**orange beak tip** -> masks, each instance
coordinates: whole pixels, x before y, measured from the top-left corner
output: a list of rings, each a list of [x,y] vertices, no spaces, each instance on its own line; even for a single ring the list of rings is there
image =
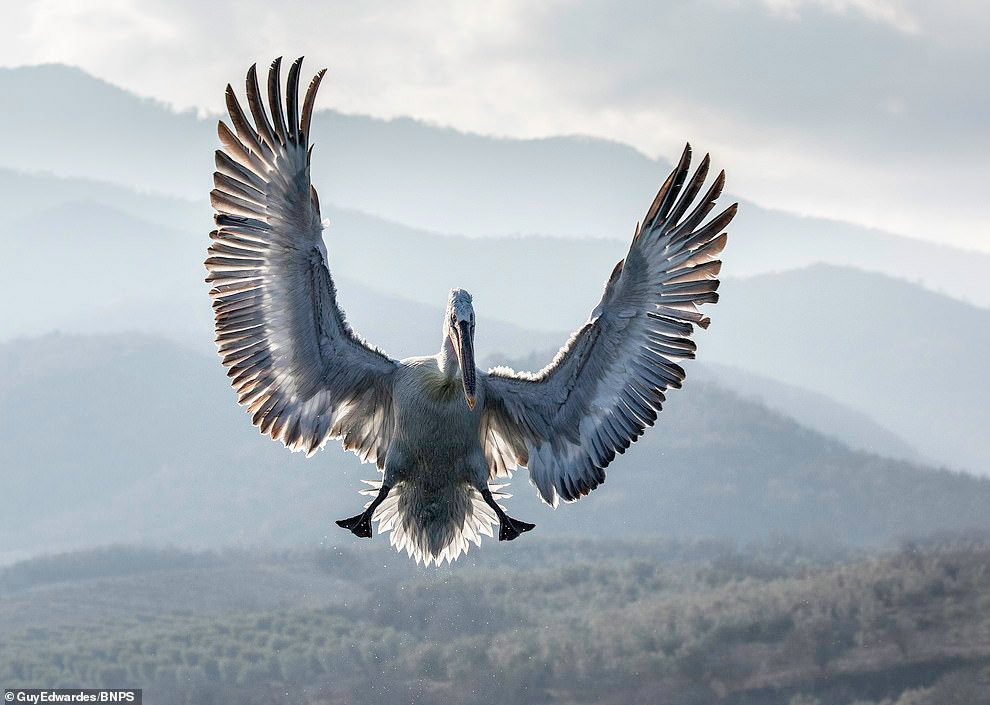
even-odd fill
[[[469,409],[473,411],[475,409],[476,405],[476,398],[473,396],[468,396],[466,398]]]

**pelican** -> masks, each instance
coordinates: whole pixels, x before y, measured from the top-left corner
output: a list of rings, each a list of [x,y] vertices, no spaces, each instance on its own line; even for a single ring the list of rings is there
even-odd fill
[[[261,97],[255,65],[246,74],[246,96],[252,124],[229,84],[225,99],[233,130],[220,120],[212,199],[216,224],[207,260],[219,355],[239,398],[262,433],[309,457],[333,438],[378,469],[381,477],[362,493],[374,497],[358,515],[336,522],[359,537],[372,537],[372,521],[397,549],[426,564],[450,562],[498,526],[498,540],[512,540],[535,526],[508,516],[501,503],[507,496],[498,482],[524,466],[543,501],[552,507],[584,497],[605,481],[605,468],[655,422],[669,388],[680,388],[686,373],[677,361],[694,357],[693,328],[710,324],[697,306],[717,302],[721,253],[736,203],[705,223],[724,185],[723,171],[695,204],[710,169],[707,155],[688,179],[691,151],[689,144],[634,232],[627,256],[616,264],[587,323],[572,335],[550,364],[536,373],[518,373],[504,367],[482,372],[475,367],[474,340],[477,322],[471,295],[461,288],[451,290],[442,322],[438,353],[395,361],[351,330],[337,301],[325,243],[319,201],[310,179],[310,128],[316,94],[326,69],[315,74],[299,107],[300,58],[289,68],[283,100],[279,58],[271,65],[267,83],[268,111]]]

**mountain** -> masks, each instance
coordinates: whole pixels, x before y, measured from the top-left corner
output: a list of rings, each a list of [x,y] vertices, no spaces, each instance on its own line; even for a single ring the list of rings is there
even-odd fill
[[[990,311],[927,291],[904,281],[847,268],[819,265],[805,269],[724,282],[716,314],[702,346],[704,361],[727,364],[817,392],[869,415],[909,442],[925,457],[985,474],[990,472],[990,441],[984,431],[990,421],[990,376],[985,372],[990,353]]]
[[[906,440],[879,423],[867,414],[847,405],[838,402],[826,395],[794,385],[782,383],[768,376],[755,374],[736,367],[714,364],[699,364],[691,371],[693,379],[723,387],[746,399],[758,402],[776,412],[794,419],[802,425],[824,435],[833,437],[854,449],[882,456],[917,462],[924,460],[917,450]]]
[[[196,260],[202,260],[204,248],[185,233],[146,221],[100,204],[85,201],[62,203],[5,225],[0,238],[6,252],[2,287],[5,299],[11,303],[1,336],[37,335],[59,327],[97,332],[130,327],[169,330],[186,316],[195,317],[206,335],[210,309],[205,297],[206,286]],[[166,320],[145,310],[147,302],[174,302],[176,311],[169,311]],[[199,311],[187,311],[182,304],[198,296]],[[128,309],[126,319],[116,314],[120,308]]]
[[[126,186],[111,182],[79,177],[66,177],[43,171],[24,171],[0,167],[0,209],[4,225],[40,216],[47,210],[91,205],[115,211],[174,230],[198,232],[210,226],[212,214],[208,201],[203,199],[191,200],[144,191],[139,184]]]
[[[12,293],[24,290],[39,267],[58,275],[64,286],[51,286],[25,311],[9,320],[5,336],[34,335],[84,319],[85,309],[63,295],[66,287],[78,286],[79,277],[104,283],[98,292],[109,300],[88,299],[86,306],[104,306],[117,295],[148,289],[158,298],[194,298],[201,314],[203,263],[213,213],[207,204],[141,193],[109,183],[0,169],[0,210],[4,215],[0,238],[10,254],[0,265],[8,275],[0,283],[0,290]],[[524,237],[472,239],[417,230],[342,207],[324,206],[332,221],[325,234],[332,270],[339,282],[341,299],[361,302],[350,290],[351,282],[435,309],[445,304],[450,288],[463,287],[475,292],[475,304],[484,321],[505,320],[526,327],[560,332],[548,345],[561,344],[571,330],[582,324],[600,296],[602,283],[625,246],[617,241]],[[524,353],[512,340],[492,339],[493,348],[516,355]],[[479,336],[493,333],[488,325],[480,327]],[[362,314],[347,307],[348,314],[357,321]],[[431,350],[436,324],[430,321]],[[60,307],[45,308],[47,302],[61,302]],[[358,330],[377,341],[368,330]],[[372,316],[366,325],[377,325]]]
[[[819,266],[790,273],[724,280],[721,303],[712,310],[713,328],[699,336],[699,360],[743,370],[729,387],[745,394],[745,373],[767,378],[747,385],[778,401],[769,406],[860,448],[899,458],[923,459],[984,473],[990,469],[990,446],[978,431],[988,420],[982,397],[989,382],[978,370],[989,349],[990,312],[902,281],[846,268]],[[124,189],[83,180],[34,175],[18,182],[15,172],[0,172],[0,178],[19,183],[18,197],[0,195],[0,205],[14,213],[21,203],[21,218],[8,220],[0,235],[5,251],[0,289],[9,306],[0,340],[58,330],[81,333],[136,331],[166,335],[205,352],[211,349],[211,321],[202,268],[210,210],[183,201],[137,193],[130,199]],[[626,246],[618,241],[523,237],[471,239],[416,230],[350,210],[336,209],[326,240],[343,307],[357,330],[396,357],[428,353],[438,346],[441,308],[451,287],[462,286],[473,292],[479,317],[478,358],[497,353],[515,358],[534,351],[555,351],[586,318],[600,297],[602,282]],[[799,401],[784,390],[768,391],[773,379],[838,401],[843,408],[826,411],[821,401]],[[924,379],[937,367],[939,383],[925,385],[925,403],[916,405],[913,381]],[[863,413],[885,428],[862,424]],[[910,448],[900,447],[891,435],[909,440]]]
[[[628,238],[669,168],[669,162],[651,159],[623,144],[578,137],[519,140],[482,137],[405,119],[385,121],[321,110],[314,118],[313,180],[324,202],[426,231],[485,237],[516,234],[610,238],[617,260],[625,251],[614,241]],[[191,113],[174,113],[155,101],[142,99],[71,67],[51,65],[0,70],[0,88],[10,108],[0,115],[0,128],[7,134],[41,134],[45,140],[10,140],[0,157],[0,166],[104,181],[205,203],[211,185],[212,153],[216,147],[215,118],[199,118]],[[985,306],[990,304],[990,286],[986,277],[990,254],[934,245],[837,221],[801,217],[743,202],[726,255],[727,271],[738,276],[784,270],[820,261],[863,268],[905,278]],[[606,264],[594,278],[599,283],[611,269]],[[325,215],[336,218],[334,210],[327,206]],[[731,187],[731,166],[714,159],[728,170]]]
[[[922,461],[921,454],[907,442],[864,413],[837,402],[826,395],[792,385],[782,383],[772,378],[725,365],[696,363],[689,366],[689,383],[719,387],[748,401],[757,403],[776,413],[797,421],[800,425],[837,440],[853,449],[873,454],[917,463]],[[505,365],[517,370],[540,370],[551,361],[557,352],[557,348],[533,352],[523,357],[511,358],[504,355],[495,355],[484,361],[488,368]]]
[[[75,68],[62,65],[44,65],[0,70],[0,86],[7,91],[2,126],[17,131],[8,134],[45,136],[41,139],[7,140],[2,165],[29,172],[50,171],[63,176],[97,179],[128,187],[194,198],[207,192],[211,186],[214,140],[207,122],[191,112],[176,113],[157,101],[141,98]]]
[[[238,407],[216,360],[159,338],[135,334],[107,336],[52,335],[0,344],[0,495],[7,501],[0,519],[0,560],[7,561],[45,551],[66,550],[114,542],[209,547],[237,544],[290,545],[329,541],[342,546],[359,541],[332,525],[332,519],[351,514],[363,503],[360,480],[377,474],[334,444],[308,461],[258,434]],[[745,541],[783,535],[820,542],[876,544],[935,531],[990,527],[990,480],[859,453],[717,386],[690,382],[685,390],[671,394],[659,425],[609,468],[607,482],[588,499],[551,512],[538,501],[523,472],[514,479],[508,504],[514,515],[536,522],[543,537],[713,536]]]
[[[104,199],[61,202],[8,223],[0,233],[0,242],[6,249],[0,292],[9,303],[0,340],[39,335],[54,330],[77,333],[110,333],[133,330],[168,337],[203,351],[212,349],[212,319],[203,264],[206,254],[208,220],[204,220],[202,232],[176,230],[162,225],[162,212],[149,212],[149,219],[118,210]],[[408,301],[370,289],[367,285],[338,275],[339,299],[351,321],[364,336],[397,357],[430,354],[439,348],[446,289],[427,305]],[[555,346],[562,334],[540,332],[489,319],[477,339],[479,355],[509,348],[514,355],[528,352],[533,345]]]

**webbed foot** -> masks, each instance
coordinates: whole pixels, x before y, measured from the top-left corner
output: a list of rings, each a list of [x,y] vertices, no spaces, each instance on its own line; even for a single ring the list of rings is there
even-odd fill
[[[361,514],[350,518],[336,521],[336,525],[349,530],[356,536],[360,538],[372,538],[372,532],[371,520],[377,507],[386,499],[392,487],[383,483],[380,488],[377,496],[373,502],[369,504]]]
[[[372,538],[371,514],[365,512],[361,514],[347,519],[337,520],[336,524],[341,527],[349,530],[356,536],[363,538]]]
[[[499,529],[499,541],[510,541],[516,538],[521,534],[529,531],[535,528],[535,524],[524,522],[505,515],[501,518]]]

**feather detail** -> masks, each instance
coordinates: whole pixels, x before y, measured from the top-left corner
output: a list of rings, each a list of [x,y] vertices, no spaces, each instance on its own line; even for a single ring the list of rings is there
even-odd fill
[[[404,551],[419,564],[440,566],[443,562],[450,563],[469,550],[470,543],[480,546],[482,536],[494,537],[493,528],[499,525],[498,518],[476,489],[464,486],[456,489],[463,494],[452,503],[461,509],[457,520],[450,522],[445,519],[438,524],[439,536],[431,542],[431,530],[420,522],[425,513],[417,506],[416,487],[403,483],[397,483],[391,490],[388,496],[376,509],[372,517],[379,533],[390,533],[390,544],[400,553]],[[381,480],[362,480],[370,488],[361,490],[360,494],[372,497],[377,495],[381,487]],[[496,502],[510,498],[511,494],[502,491],[503,485],[489,484],[489,489]],[[370,507],[371,500],[364,507]],[[504,512],[505,507],[499,504]]]
[[[724,186],[724,171],[719,174],[700,201],[692,206],[708,175],[710,160],[707,154],[689,180],[691,150],[689,144],[647,210],[642,226],[637,225],[626,257],[615,266],[588,324],[575,333],[550,364],[535,374],[495,368],[484,379],[486,404],[483,428],[490,477],[508,473],[515,465],[525,465],[542,499],[551,506],[577,500],[605,481],[605,468],[656,422],[668,389],[681,387],[686,373],[676,361],[694,358],[696,347],[689,337],[696,326],[706,328],[711,320],[697,310],[700,306],[717,302],[721,262],[717,260],[728,239],[722,231],[737,213],[735,204],[704,224]]]
[[[293,450],[312,454],[332,438],[339,438],[363,460],[382,464],[392,437],[391,387],[397,363],[367,344],[350,329],[338,304],[322,238],[322,224],[308,169],[310,155],[306,132],[299,120],[310,120],[319,75],[311,84],[301,118],[299,114],[298,88],[301,59],[292,64],[284,104],[279,79],[280,58],[272,64],[268,84],[272,124],[259,94],[256,67],[248,69],[245,85],[253,127],[231,87],[226,90],[226,102],[233,130],[220,121],[217,131],[224,149],[217,151],[212,203],[217,212],[206,264],[215,317],[217,349],[240,404],[244,404],[259,430]]]

